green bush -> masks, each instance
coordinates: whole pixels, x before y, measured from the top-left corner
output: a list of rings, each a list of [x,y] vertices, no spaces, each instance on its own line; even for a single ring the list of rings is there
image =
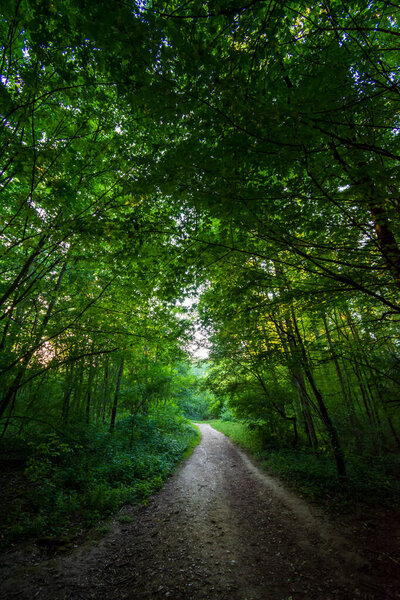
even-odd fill
[[[388,455],[376,463],[363,457],[353,455],[347,457],[347,480],[345,484],[339,482],[334,462],[330,455],[324,455],[316,456],[307,452],[282,450],[272,452],[264,456],[263,467],[279,475],[309,497],[317,499],[322,498],[327,498],[335,502],[357,501],[372,504],[400,505],[399,463]],[[393,474],[394,464],[397,463],[397,475]]]
[[[227,422],[234,422],[237,420],[234,414],[227,404],[225,402],[221,410],[219,419],[222,421]]]
[[[263,442],[261,429],[250,429],[246,423],[236,422],[210,421],[214,428],[228,436],[236,443],[261,461],[262,466],[271,473],[278,475],[310,499],[329,501],[332,504],[345,504],[354,500],[370,504],[385,504],[392,507],[400,505],[400,467],[397,455],[388,455],[372,460],[368,457],[353,454],[349,454],[346,461],[348,474],[346,483],[339,481],[334,461],[327,448],[321,448],[318,456],[302,449],[295,450],[283,447],[265,449]]]
[[[148,414],[125,418],[117,423],[113,436],[102,426],[85,426],[79,430],[74,426],[74,438],[69,430],[63,434],[43,432],[32,437],[24,447],[29,448],[25,471],[26,483],[25,495],[3,518],[3,530],[7,531],[3,539],[6,543],[18,537],[48,535],[58,535],[74,526],[92,525],[105,516],[113,513],[127,502],[138,504],[143,503],[149,495],[158,490],[188,449],[198,440],[198,431],[181,414],[178,408],[170,403],[160,407],[154,407]]]

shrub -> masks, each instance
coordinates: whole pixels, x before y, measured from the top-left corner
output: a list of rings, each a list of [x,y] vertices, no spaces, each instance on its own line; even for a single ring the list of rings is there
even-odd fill
[[[369,457],[352,454],[347,456],[347,468],[348,476],[345,486],[338,478],[334,460],[325,447],[320,449],[320,453],[316,455],[303,449],[293,449],[273,447],[266,449],[263,443],[261,428],[249,428],[247,424],[239,422],[210,421],[214,428],[228,436],[241,447],[247,450],[261,461],[263,468],[281,477],[310,499],[327,501],[335,505],[339,504],[344,505],[354,500],[370,504],[385,504],[391,507],[400,505],[400,468],[397,456],[388,454],[372,461]]]
[[[127,502],[139,504],[161,487],[163,482],[182,458],[185,452],[198,438],[198,431],[181,414],[178,408],[170,403],[162,407],[153,407],[148,414],[125,418],[116,425],[114,435],[102,426],[85,426],[80,429],[75,426],[73,431],[75,438],[69,430],[65,434],[44,432],[37,434],[28,441],[28,458],[25,470],[26,485],[23,498],[9,510],[3,521],[6,532],[5,541],[31,535],[57,535],[76,524],[92,525],[105,516],[113,513]]]

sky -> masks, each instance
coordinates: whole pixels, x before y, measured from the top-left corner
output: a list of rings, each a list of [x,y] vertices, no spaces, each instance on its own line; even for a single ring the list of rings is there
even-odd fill
[[[194,326],[194,335],[192,340],[187,349],[194,358],[205,359],[209,357],[209,341],[207,333],[198,321]],[[196,307],[199,297],[189,296],[182,302],[178,302],[178,305],[194,311],[193,315],[196,320]]]

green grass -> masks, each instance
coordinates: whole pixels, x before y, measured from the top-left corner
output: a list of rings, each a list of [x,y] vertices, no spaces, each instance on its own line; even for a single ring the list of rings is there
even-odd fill
[[[183,453],[181,459],[183,461],[188,459],[193,453],[196,446],[200,443],[201,439],[201,433],[198,427],[193,423],[192,424],[195,432],[195,436],[188,444],[188,445],[186,449]]]
[[[206,422],[215,429],[226,435],[242,448],[250,452],[254,456],[259,459],[262,457],[262,446],[259,434],[256,430],[250,430],[247,425],[239,422],[233,422],[217,420],[211,420]]]
[[[343,507],[355,501],[370,505],[386,505],[390,507],[400,507],[400,469],[397,455],[388,455],[381,457],[367,457],[352,455],[347,456],[347,468],[348,476],[346,485],[339,481],[332,457],[328,453],[317,456],[303,449],[263,449],[260,433],[256,430],[250,430],[246,424],[238,422],[228,422],[215,420],[208,422],[212,427],[228,436],[237,444],[256,458],[264,469],[270,473],[278,476],[308,498],[317,501],[336,507]]]
[[[118,521],[122,523],[129,523],[133,522],[134,519],[128,515],[122,515],[118,516]]]

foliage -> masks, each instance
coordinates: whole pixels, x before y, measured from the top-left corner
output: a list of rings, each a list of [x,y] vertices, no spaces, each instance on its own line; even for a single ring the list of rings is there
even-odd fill
[[[397,455],[386,454],[372,464],[368,456],[353,455],[349,456],[348,465],[348,479],[344,487],[339,481],[334,462],[330,456],[326,454],[317,455],[305,450],[293,450],[285,448],[265,449],[260,430],[250,429],[247,424],[238,422],[233,423],[218,421],[209,421],[210,425],[230,438],[245,450],[251,453],[261,464],[265,470],[280,477],[310,499],[322,501],[333,508],[357,501],[367,504],[385,504],[392,507],[400,505],[399,465]]]
[[[187,418],[194,421],[204,419],[208,417],[211,411],[211,407],[215,400],[211,391],[205,388],[204,382],[205,368],[200,368],[188,363],[181,363],[174,369],[174,379],[175,383],[174,390],[174,397],[177,404]]]
[[[249,427],[238,421],[234,422],[219,420],[212,420],[207,422],[215,429],[228,436],[236,443],[244,449],[249,451],[258,457],[261,457],[262,447],[262,441],[258,431],[249,429]]]
[[[96,472],[84,448],[94,443],[91,432],[111,448],[140,443],[139,431],[159,444],[159,431],[152,423],[151,410],[163,410],[172,398],[189,418],[239,418],[251,424],[265,447],[332,455],[341,480],[351,476],[353,456],[379,458],[400,452],[400,349],[398,336],[400,275],[399,212],[400,109],[398,47],[400,12],[393,2],[358,0],[347,5],[338,0],[308,4],[301,1],[233,3],[165,0],[116,2],[111,9],[97,0],[3,1],[0,28],[0,244],[0,436],[7,440],[24,438],[38,443],[27,470],[40,493],[36,503],[80,510],[81,489],[87,505],[107,512],[123,501],[124,494],[144,495],[159,482],[157,473],[169,470],[167,457],[133,458],[124,453],[107,467],[102,461],[91,489],[72,487],[68,497],[53,495],[77,454],[92,473]],[[200,327],[209,335],[210,360],[201,367],[189,355]],[[133,462],[140,484],[128,493]],[[53,427],[54,437],[40,437],[43,422]],[[35,527],[40,530],[44,518],[39,512]],[[185,309],[184,297],[198,298]]]
[[[225,421],[230,422],[235,421],[235,416],[232,412],[228,405],[224,403],[221,409],[219,417],[221,421]]]
[[[24,494],[7,514],[3,515],[4,543],[21,536],[59,536],[67,531],[71,535],[76,534],[81,527],[90,526],[119,509],[124,503],[141,504],[161,486],[166,477],[170,475],[176,465],[198,441],[198,434],[172,403],[162,408],[152,407],[147,415],[139,415],[134,419],[127,417],[119,422],[112,436],[105,427],[94,426],[58,433],[41,431],[30,437],[25,446],[28,457],[25,472],[27,484]]]
[[[278,475],[294,486],[308,498],[326,502],[331,506],[357,502],[374,505],[384,505],[394,508],[400,506],[400,493],[398,463],[396,455],[384,455],[372,465],[370,460],[366,457],[358,456],[348,456],[348,481],[345,487],[338,485],[338,479],[334,464],[328,456],[316,456],[308,452],[281,450],[271,452],[263,457],[262,465],[267,470]]]

